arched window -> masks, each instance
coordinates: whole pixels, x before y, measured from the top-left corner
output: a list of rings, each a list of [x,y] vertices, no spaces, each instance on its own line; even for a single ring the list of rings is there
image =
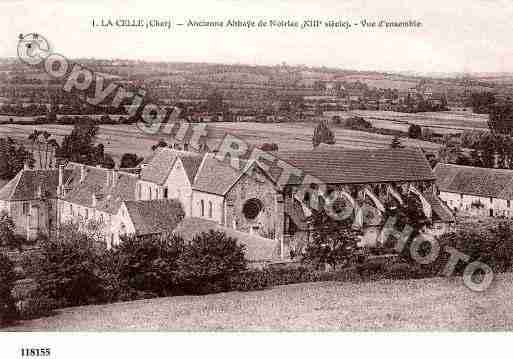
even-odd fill
[[[164,189],[164,198],[166,198],[167,200],[168,196],[168,189],[166,186]]]
[[[149,200],[152,200],[152,191],[150,186],[149,189]]]
[[[201,217],[204,217],[205,213],[205,211],[204,200],[202,200],[200,201],[201,211]]]
[[[211,201],[209,201],[209,218],[212,218],[213,214],[213,206]]]

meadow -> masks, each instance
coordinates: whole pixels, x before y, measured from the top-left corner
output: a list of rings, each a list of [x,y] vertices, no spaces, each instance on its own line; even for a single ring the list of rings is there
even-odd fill
[[[484,292],[473,292],[464,285],[461,277],[437,278],[410,280],[383,280],[358,283],[344,282],[321,282],[289,285],[253,292],[232,292],[200,296],[183,296],[152,299],[110,304],[67,308],[58,310],[56,316],[21,322],[5,331],[67,331],[174,330],[184,331],[197,330],[375,330],[456,330],[460,331],[485,330],[511,330],[513,326],[513,304],[511,300],[512,273],[498,274],[490,288]]]
[[[224,123],[211,123],[207,125],[209,138],[215,139],[220,142],[227,133],[242,139],[251,145],[260,145],[264,143],[277,143],[280,150],[305,150],[312,149],[312,137],[316,123],[312,122],[288,123],[269,123],[228,122]],[[141,132],[135,125],[101,125],[97,141],[104,144],[106,152],[111,154],[115,159],[119,159],[126,152],[136,153],[140,156],[147,156],[151,154],[151,146],[155,144],[161,139],[165,140],[168,135],[158,134],[152,135]],[[331,126],[336,138],[336,144],[329,147],[338,148],[356,149],[371,148],[383,148],[388,146],[392,140],[391,136],[346,129],[336,126]],[[24,142],[25,146],[30,146],[27,136],[35,129],[49,131],[60,143],[65,135],[71,133],[72,125],[35,125],[5,124],[0,126],[0,136],[9,136],[18,141]],[[404,145],[419,147],[429,150],[435,150],[439,147],[435,143],[405,138],[401,140]]]

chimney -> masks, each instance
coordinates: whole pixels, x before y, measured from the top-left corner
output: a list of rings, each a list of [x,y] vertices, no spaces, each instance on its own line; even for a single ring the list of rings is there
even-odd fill
[[[85,177],[85,165],[81,164],[80,167],[80,183],[82,183],[84,181]]]

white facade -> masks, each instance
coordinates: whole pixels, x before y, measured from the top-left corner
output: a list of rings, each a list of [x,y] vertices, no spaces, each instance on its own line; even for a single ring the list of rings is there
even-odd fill
[[[490,197],[484,197],[466,194],[449,192],[440,192],[439,196],[447,205],[451,210],[477,216],[496,216],[513,217],[513,208],[510,200]]]
[[[214,221],[220,224],[225,224],[225,210],[224,206],[225,202],[225,198],[222,196],[214,194],[198,191],[192,191],[192,217],[201,218]],[[231,227],[230,223],[227,225]]]
[[[187,217],[192,215],[192,186],[186,173],[180,158],[177,158],[167,178],[163,184],[159,184],[143,180],[139,180],[136,191],[136,199],[141,200],[170,199],[177,199],[181,202]]]

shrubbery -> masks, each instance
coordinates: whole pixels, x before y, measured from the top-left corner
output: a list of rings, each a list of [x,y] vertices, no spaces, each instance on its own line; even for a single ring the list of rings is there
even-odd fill
[[[44,296],[57,301],[62,301],[71,306],[101,302],[103,290],[103,283],[101,273],[101,257],[94,243],[86,236],[76,232],[75,238],[58,238],[41,244],[41,256],[34,257],[31,267],[34,278],[38,285],[38,291]]]
[[[511,270],[513,266],[513,229],[511,221],[506,220],[496,223],[491,226],[484,226],[480,228],[466,228],[453,233],[445,234],[439,237],[439,242],[442,247],[449,246],[456,249],[470,257],[469,261],[479,261],[484,263],[491,267],[494,272],[503,272]],[[460,265],[456,267],[456,272],[461,274],[465,266],[461,261]],[[439,267],[443,268],[448,258],[442,257]]]
[[[105,259],[106,267],[104,271],[109,276],[116,275],[118,289],[122,295],[128,299],[135,296],[160,296],[178,293],[178,273],[177,262],[183,251],[183,239],[176,237],[162,237],[156,236],[148,238],[127,237],[122,239],[120,245],[106,254]]]
[[[229,289],[229,281],[231,276],[238,274],[245,270],[247,265],[244,255],[244,247],[238,244],[235,239],[226,236],[224,232],[211,230],[207,233],[202,233],[195,237],[191,242],[186,244],[178,260],[179,281],[187,293],[201,294],[221,291]]]
[[[59,303],[53,299],[51,299],[46,296],[41,296],[39,292],[35,292],[27,299],[21,302],[20,306],[19,315],[19,319],[27,320],[39,318],[49,316],[53,314],[54,310],[64,305]]]
[[[226,236],[224,232],[212,231],[198,235],[188,243],[175,236],[155,236],[147,238],[126,237],[121,239],[120,244],[109,250],[100,249],[88,236],[78,231],[68,231],[66,236],[60,236],[42,243],[41,254],[25,261],[26,270],[35,280],[38,287],[34,296],[47,298],[48,302],[59,303],[59,306],[69,306],[102,303],[181,294],[206,294],[230,289],[230,278],[247,269],[243,246],[237,244],[235,239]],[[28,316],[40,310],[25,307]],[[42,306],[33,300],[26,305]]]
[[[0,253],[0,325],[4,325],[11,322],[17,318],[17,311],[12,293],[16,277],[14,270],[14,266],[12,262],[4,255]]]

